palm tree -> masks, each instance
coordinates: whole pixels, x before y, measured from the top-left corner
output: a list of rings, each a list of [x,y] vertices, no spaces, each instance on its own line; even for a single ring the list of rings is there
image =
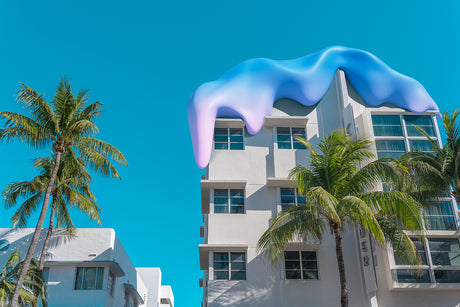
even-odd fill
[[[95,199],[90,189],[91,177],[84,166],[84,162],[80,159],[72,157],[69,152],[62,155],[61,164],[51,194],[52,196],[49,226],[40,257],[39,269],[43,270],[45,258],[54,226],[54,217],[57,212],[57,227],[65,227],[69,236],[72,235],[74,228],[68,209],[75,208],[81,211],[100,224],[100,207],[95,203]],[[38,204],[42,199],[47,187],[50,175],[54,166],[54,159],[48,158],[35,159],[34,167],[40,169],[41,173],[32,180],[28,181],[13,182],[6,187],[2,194],[7,208],[16,205],[19,197],[28,197],[17,210],[12,218],[13,224],[19,227],[25,227],[30,214],[35,210]]]
[[[450,114],[445,112],[442,117],[444,133],[448,136],[444,147],[439,146],[438,142],[434,140],[423,130],[416,126],[418,131],[426,137],[432,143],[432,152],[413,151],[404,156],[402,160],[414,170],[416,176],[412,176],[417,179],[417,184],[426,186],[436,190],[438,195],[441,192],[446,193],[454,197],[458,204],[460,204],[460,129],[458,119],[460,112],[456,110]],[[434,193],[426,193],[428,197]]]
[[[298,165],[290,171],[289,178],[297,183],[299,193],[306,197],[307,205],[291,207],[273,216],[270,226],[258,241],[259,252],[264,251],[267,259],[274,265],[278,264],[281,255],[290,241],[300,239],[307,242],[312,239],[322,241],[327,229],[334,236],[341,289],[341,306],[348,306],[348,295],[342,247],[342,235],[347,225],[358,226],[364,229],[381,245],[391,243],[398,258],[409,264],[421,264],[421,259],[413,242],[403,230],[419,231],[422,236],[424,218],[420,204],[407,194],[396,190],[378,191],[376,187],[382,187],[382,181],[390,185],[399,180],[404,169],[384,160],[376,160],[370,148],[371,141],[354,139],[343,130],[331,132],[318,146],[318,151],[305,139],[297,138],[310,152],[310,161],[308,167]]]
[[[104,175],[120,178],[118,173],[110,161],[111,160],[127,165],[124,155],[113,146],[103,141],[93,138],[99,130],[94,122],[96,117],[102,113],[102,104],[98,102],[88,104],[88,91],[80,90],[75,95],[71,89],[70,79],[61,78],[54,97],[50,103],[41,95],[21,82],[21,88],[18,93],[18,102],[30,113],[30,117],[21,114],[10,112],[0,112],[0,119],[5,120],[5,128],[0,129],[0,140],[25,142],[36,148],[44,148],[50,145],[55,153],[54,164],[43,199],[43,203],[39,217],[16,287],[11,303],[11,307],[16,307],[18,303],[19,292],[21,288],[36,247],[41,229],[45,218],[52,189],[58,172],[62,154],[68,150],[74,157],[79,156],[92,169]]]
[[[37,306],[38,300],[40,298],[43,306],[47,306],[47,301],[46,297],[47,293],[46,288],[46,282],[43,277],[41,272],[38,268],[38,262],[33,258],[20,291],[19,299],[19,303],[24,306],[28,305]],[[20,270],[24,262],[20,262],[19,249],[16,249],[11,255],[0,274],[0,307],[6,307],[11,301]]]

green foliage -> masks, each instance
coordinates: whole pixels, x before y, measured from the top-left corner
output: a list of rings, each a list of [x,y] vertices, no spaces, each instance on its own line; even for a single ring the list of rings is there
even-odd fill
[[[398,190],[380,191],[383,182],[388,186],[402,186],[409,174],[407,168],[393,159],[385,159],[375,160],[375,156],[370,149],[371,142],[367,140],[356,140],[342,130],[330,132],[319,144],[317,150],[305,139],[297,138],[309,150],[310,158],[308,167],[298,165],[290,171],[289,178],[298,185],[298,190],[306,199],[307,205],[291,207],[273,216],[269,228],[258,241],[258,249],[265,252],[265,257],[274,265],[278,264],[280,256],[290,241],[300,239],[304,241],[315,240],[323,240],[326,228],[332,233],[342,232],[346,226],[358,226],[364,229],[382,246],[391,243],[397,256],[410,264],[421,264],[421,259],[414,244],[403,230],[415,231],[421,237],[425,220],[421,205],[407,193]]]
[[[41,272],[38,268],[38,262],[34,259],[32,259],[31,264],[26,275],[23,285],[20,291],[19,302],[22,305],[30,305],[34,307],[37,306],[39,299],[43,306],[47,306],[47,289],[46,282],[43,277]],[[10,303],[16,284],[20,270],[23,264],[20,260],[19,253],[19,248],[12,253],[0,274],[0,307],[6,307]]]

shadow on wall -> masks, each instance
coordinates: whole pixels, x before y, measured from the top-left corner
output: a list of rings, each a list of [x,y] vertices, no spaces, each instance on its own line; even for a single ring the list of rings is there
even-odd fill
[[[216,294],[216,298],[209,302],[207,306],[230,306],[235,307],[258,306],[276,306],[279,299],[273,295],[279,291],[272,291],[276,284],[276,278],[272,277],[261,279],[257,277],[262,276],[273,276],[273,274],[267,274],[263,272],[272,269],[269,265],[264,263],[262,259],[262,255],[259,255],[247,264],[247,276],[248,280],[238,281],[210,281],[209,287],[212,287],[212,292]]]

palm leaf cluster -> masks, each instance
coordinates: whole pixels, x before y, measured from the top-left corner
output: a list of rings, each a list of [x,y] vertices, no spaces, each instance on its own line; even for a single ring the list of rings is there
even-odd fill
[[[24,306],[37,306],[40,299],[42,306],[47,306],[47,302],[46,298],[47,294],[46,287],[46,283],[39,268],[38,262],[33,258],[22,287],[20,291],[19,299],[19,303]],[[20,260],[19,253],[19,249],[17,249],[10,256],[0,274],[0,307],[6,307],[11,301],[19,274],[23,264]]]
[[[330,232],[335,238],[342,293],[342,306],[347,306],[348,299],[341,242],[343,231],[349,227],[358,226],[365,230],[379,243],[383,246],[387,243],[391,243],[397,256],[408,264],[421,264],[421,259],[413,242],[404,230],[412,231],[421,235],[425,221],[421,204],[406,192],[393,189],[382,190],[382,182],[387,186],[403,185],[401,181],[408,177],[408,169],[393,159],[377,160],[370,147],[371,142],[367,140],[356,140],[342,130],[330,132],[319,144],[317,150],[304,138],[297,138],[309,151],[310,157],[308,167],[298,165],[290,171],[289,178],[298,185],[298,192],[305,197],[307,205],[291,207],[273,216],[269,228],[261,237],[258,242],[259,251],[264,251],[267,259],[274,264],[278,263],[281,255],[290,241],[299,239],[303,241],[322,240],[326,232]]]
[[[98,219],[98,211],[94,205],[94,198],[85,184],[71,183],[71,177],[65,175],[66,171],[59,173],[61,161],[67,159],[72,160],[69,167],[89,168],[105,176],[120,178],[119,174],[111,161],[128,165],[124,156],[116,147],[93,137],[100,131],[94,121],[102,112],[102,104],[98,102],[89,103],[88,91],[80,90],[76,93],[72,92],[70,79],[62,78],[59,83],[53,99],[49,102],[40,94],[22,83],[18,95],[18,102],[30,116],[11,112],[0,112],[0,120],[4,121],[5,127],[0,129],[0,140],[25,142],[34,147],[39,148],[51,147],[53,154],[53,159],[43,159],[36,162],[36,166],[48,170],[30,183],[17,183],[9,188],[18,192],[7,193],[6,198],[13,202],[16,193],[20,196],[30,196],[14,217],[18,224],[23,224],[32,210],[38,206],[38,202],[43,201],[37,225],[24,262],[11,303],[13,307],[17,306],[19,293],[29,265],[32,259],[39,236],[46,214],[50,198],[54,192],[53,198],[58,214],[58,224],[64,224],[69,228],[73,227],[68,222],[68,212],[65,203],[76,206],[91,217]],[[68,157],[63,157],[64,152]]]

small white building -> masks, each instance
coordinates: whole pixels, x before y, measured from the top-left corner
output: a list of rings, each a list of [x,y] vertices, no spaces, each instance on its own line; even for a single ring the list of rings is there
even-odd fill
[[[170,286],[161,286],[161,268],[135,268],[129,258],[113,229],[95,228],[81,228],[76,230],[75,237],[69,239],[64,230],[55,230],[51,238],[44,269],[44,275],[48,282],[48,305],[54,307],[65,306],[80,307],[121,306],[132,307],[136,306],[155,307],[174,307],[174,297]],[[21,259],[25,257],[34,229],[10,229],[2,228],[0,232],[0,264],[2,268],[13,251],[19,248]],[[41,234],[34,257],[39,257],[47,231],[45,228]]]
[[[434,112],[415,114],[389,104],[373,107],[368,106],[348,81],[343,71],[338,70],[328,91],[317,105],[305,106],[293,100],[281,99],[275,102],[271,116],[266,116],[263,127],[257,135],[249,135],[242,119],[218,118],[215,123],[213,148],[209,164],[201,181],[201,207],[204,223],[200,233],[205,242],[199,245],[200,265],[203,275],[200,284],[203,288],[203,307],[238,306],[288,307],[305,306],[338,306],[340,301],[340,288],[334,240],[329,234],[323,242],[292,242],[287,248],[278,268],[264,262],[263,256],[257,252],[257,241],[268,228],[271,216],[287,207],[305,203],[288,179],[289,170],[297,164],[308,165],[308,152],[297,143],[294,136],[304,136],[314,147],[332,130],[345,129],[350,133],[374,141],[376,154],[380,157],[391,156],[398,157],[404,152],[415,148],[425,152],[431,150],[430,143],[413,126],[420,126],[440,144],[441,140]],[[460,237],[457,207],[452,199],[447,198],[442,202],[435,203],[427,211],[429,226],[426,239],[422,242],[413,239],[424,260],[420,276],[410,267],[397,262],[391,251],[374,245],[369,236],[352,227],[342,237],[350,306],[357,307],[432,306],[460,306]]]

